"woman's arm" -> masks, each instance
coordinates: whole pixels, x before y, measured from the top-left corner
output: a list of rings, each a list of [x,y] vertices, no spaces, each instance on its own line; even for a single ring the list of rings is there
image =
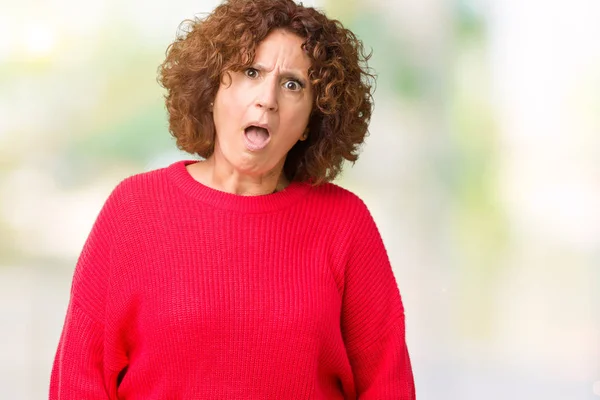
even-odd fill
[[[415,400],[415,389],[411,364],[405,340],[405,325],[404,310],[397,284],[385,249],[378,230],[365,206],[363,212],[356,217],[354,239],[350,245],[348,261],[346,266],[342,316],[342,331],[353,372],[359,400],[378,399]]]
[[[49,400],[68,399],[110,399],[105,386],[103,359],[103,327],[87,315],[77,304],[72,302],[69,306],[64,326],[53,365],[51,376]]]
[[[70,300],[51,374],[49,400],[68,399],[116,399],[116,381],[118,373],[111,370],[105,363],[104,333],[106,294],[111,265],[110,260],[113,245],[119,226],[119,216],[122,212],[119,206],[119,186],[111,194],[100,212],[88,237],[78,260],[73,277]]]

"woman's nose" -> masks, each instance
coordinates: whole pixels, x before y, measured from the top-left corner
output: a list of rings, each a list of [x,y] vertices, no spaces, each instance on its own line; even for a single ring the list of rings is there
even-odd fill
[[[278,107],[277,94],[277,87],[276,83],[271,80],[266,80],[262,82],[259,88],[259,92],[256,101],[256,105],[257,107],[266,109],[268,111],[277,111]]]

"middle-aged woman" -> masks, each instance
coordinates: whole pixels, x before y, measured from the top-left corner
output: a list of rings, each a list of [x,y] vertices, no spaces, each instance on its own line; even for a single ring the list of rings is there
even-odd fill
[[[413,377],[405,339],[404,308],[381,236],[366,206],[356,195],[329,182],[340,172],[343,160],[355,161],[366,132],[372,109],[371,84],[361,43],[349,30],[314,9],[286,0],[229,0],[201,20],[192,21],[189,30],[170,46],[159,77],[165,89],[170,128],[180,148],[203,157],[202,161],[179,161],[167,167],[128,177],[115,188],[104,205],[83,248],[74,273],[70,302],[51,377],[50,399],[376,399],[413,400],[415,396]]]

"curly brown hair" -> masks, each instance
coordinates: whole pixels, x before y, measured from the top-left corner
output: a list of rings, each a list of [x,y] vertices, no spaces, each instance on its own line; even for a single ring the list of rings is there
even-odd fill
[[[338,21],[329,19],[323,13],[290,0],[227,0],[204,18],[184,21],[176,40],[168,47],[165,60],[159,67],[159,83],[168,91],[165,96],[171,134],[176,138],[178,148],[207,159],[213,152],[215,129],[210,106],[216,95],[223,74],[229,71],[241,71],[252,65],[257,46],[272,30],[280,28],[295,34],[304,39],[303,48],[311,60],[311,67],[308,71],[314,94],[313,109],[308,123],[309,135],[307,140],[297,142],[288,153],[283,170],[289,180],[309,181],[316,185],[333,180],[341,170],[344,159],[353,162],[357,161],[359,148],[367,134],[373,106],[372,92],[375,78],[367,64],[371,54],[366,54],[361,41]]]

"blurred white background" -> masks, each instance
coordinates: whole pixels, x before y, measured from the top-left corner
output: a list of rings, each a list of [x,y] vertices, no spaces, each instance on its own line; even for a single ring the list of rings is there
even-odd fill
[[[304,3],[317,6],[355,31],[373,53],[371,65],[378,73],[375,111],[367,143],[358,162],[336,182],[359,194],[370,207],[387,246],[405,304],[408,338],[419,399],[600,400],[600,22],[599,0],[546,1],[488,0],[375,0],[324,0]],[[126,176],[167,165],[176,160],[194,157],[178,152],[168,132],[161,89],[156,82],[156,70],[181,21],[212,9],[218,2],[202,0],[140,1],[0,0],[0,398],[5,399],[46,399],[50,370],[64,319],[74,264],[97,214],[111,189]]]

